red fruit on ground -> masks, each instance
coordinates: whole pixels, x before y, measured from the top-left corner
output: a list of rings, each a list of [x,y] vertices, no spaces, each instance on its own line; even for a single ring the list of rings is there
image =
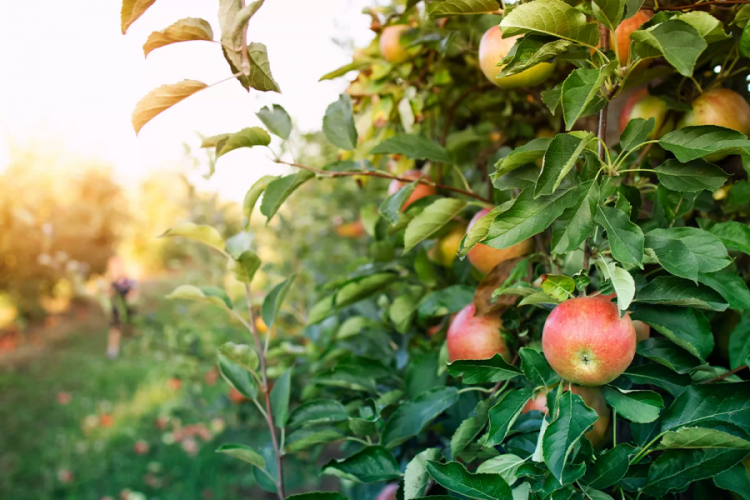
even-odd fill
[[[447,346],[450,362],[460,359],[488,359],[499,353],[506,361],[510,361],[510,353],[501,333],[502,321],[497,315],[475,316],[476,310],[473,302],[461,310],[452,321],[447,332]]]
[[[483,274],[487,274],[495,267],[499,264],[505,261],[528,254],[533,250],[534,244],[533,239],[528,239],[517,244],[505,249],[496,249],[484,244],[480,243],[476,245],[468,252],[467,257],[472,265]],[[477,213],[471,220],[467,228],[467,231],[480,219],[489,213],[491,209],[485,208]]]
[[[635,354],[636,342],[636,333],[630,317],[626,315],[620,318],[617,306],[603,297],[580,297],[566,301],[556,307],[549,315],[544,325],[542,341],[543,352],[551,367],[564,379],[579,385],[592,386],[603,385],[617,378],[631,363]]]
[[[419,199],[436,194],[437,192],[436,188],[427,184],[419,183],[401,209],[405,211],[407,207]],[[409,170],[398,177],[415,180],[421,177],[429,180],[429,176],[423,176],[420,170]],[[388,190],[388,195],[392,195],[408,183],[394,180],[390,183]]]

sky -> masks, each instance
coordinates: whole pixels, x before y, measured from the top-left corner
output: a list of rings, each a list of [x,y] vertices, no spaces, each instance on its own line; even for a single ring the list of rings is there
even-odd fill
[[[207,42],[185,42],[161,48],[144,58],[142,46],[149,34],[185,17],[201,17],[210,23],[218,40],[218,0],[159,0],[122,35],[120,29],[120,2],[116,0],[39,0],[20,2],[0,1],[0,19],[5,20],[0,35],[0,67],[4,76],[0,90],[0,172],[7,165],[11,143],[60,150],[72,156],[98,159],[114,167],[118,180],[133,184],[152,170],[174,168],[183,160],[184,143],[199,147],[198,133],[210,135],[237,131],[248,126],[262,125],[254,114],[265,105],[282,104],[292,117],[297,131],[306,132],[320,129],[325,108],[346,88],[346,78],[318,83],[320,76],[351,61],[351,47],[339,47],[333,39],[353,42],[354,46],[365,46],[372,38],[369,16],[361,14],[362,8],[373,4],[373,0],[268,0],[249,23],[248,41],[263,42],[268,48],[271,70],[283,93],[246,92],[236,80],[231,80],[196,94],[150,121],[136,137],[131,124],[131,113],[141,97],[160,85],[192,79],[211,84],[231,76],[218,44]],[[216,173],[207,186],[228,199],[241,200],[251,183],[262,175],[286,173],[284,168],[268,160],[269,151],[244,149],[227,154],[218,161]]]

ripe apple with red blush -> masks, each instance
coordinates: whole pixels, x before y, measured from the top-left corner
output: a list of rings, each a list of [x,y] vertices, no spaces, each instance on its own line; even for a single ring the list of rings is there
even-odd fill
[[[653,12],[640,10],[636,14],[629,18],[622,21],[615,31],[616,36],[610,33],[610,47],[614,50],[616,44],[620,65],[627,66],[630,53],[631,41],[630,37],[632,33],[638,29],[653,17]]]
[[[424,183],[418,183],[411,195],[401,208],[405,211],[408,206],[420,199],[428,196],[435,195],[437,191],[435,187]],[[413,181],[422,177],[430,181],[430,177],[423,175],[421,171],[414,169],[405,172],[401,175],[399,177]],[[388,190],[388,195],[392,195],[409,183],[396,180],[393,180],[390,184]]]
[[[671,119],[666,121],[667,111],[667,105],[663,100],[650,94],[647,88],[643,88],[630,95],[624,105],[621,111],[619,124],[621,133],[624,131],[629,121],[633,119],[640,118],[647,120],[654,117],[654,129],[648,134],[648,139],[657,138],[672,130],[675,124]]]
[[[570,299],[558,305],[550,314],[545,322],[542,338],[542,347],[545,357],[550,365],[562,378],[575,384],[587,386],[598,386],[610,382],[619,376],[630,364],[634,358],[636,346],[636,331],[628,314],[621,318],[617,306],[605,297],[595,296]]]
[[[407,49],[401,41],[402,35],[411,28],[407,25],[392,25],[384,28],[380,36],[380,48],[381,54],[386,61],[393,64],[401,63],[407,60],[411,55]]]
[[[484,244],[480,243],[474,246],[467,254],[468,259],[473,266],[483,274],[487,274],[495,267],[499,264],[505,261],[528,254],[534,249],[534,242],[531,238],[505,249],[496,249]],[[479,211],[471,220],[467,228],[468,231],[477,221],[489,213],[491,210],[486,208]]]
[[[496,314],[490,314],[483,316],[476,316],[475,305],[471,303],[458,312],[449,327],[446,338],[449,358],[451,362],[461,359],[479,360],[492,358],[496,354],[500,354],[506,361],[510,361],[510,352],[502,335],[502,319]]]

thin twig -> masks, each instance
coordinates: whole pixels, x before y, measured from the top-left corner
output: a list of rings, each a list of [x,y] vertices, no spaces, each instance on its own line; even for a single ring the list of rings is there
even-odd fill
[[[725,373],[707,381],[701,382],[701,384],[706,384],[721,381],[737,373],[742,371],[748,367],[747,363],[739,367],[729,371],[725,372]]]
[[[284,164],[310,171],[317,174],[333,178],[357,176],[368,176],[400,181],[401,182],[409,183],[415,180],[396,176],[382,172],[364,171],[358,171],[336,172],[323,170],[279,159],[275,159],[275,163]],[[459,193],[477,199],[486,203],[492,203],[490,200],[474,192],[442,184],[436,183],[428,179],[422,177],[418,179],[419,183],[429,185],[441,189]]]

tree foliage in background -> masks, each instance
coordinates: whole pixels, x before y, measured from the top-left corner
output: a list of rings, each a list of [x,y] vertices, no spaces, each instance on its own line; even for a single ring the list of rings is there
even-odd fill
[[[179,225],[166,233],[196,240],[223,257],[236,279],[244,285],[248,307],[241,307],[216,286],[181,286],[169,296],[222,308],[251,333],[219,348],[218,365],[226,382],[255,403],[269,430],[267,444],[228,443],[217,451],[247,462],[261,487],[283,499],[314,500],[382,498],[567,499],[706,498],[731,493],[747,498],[750,479],[743,463],[750,452],[750,383],[744,381],[750,348],[747,260],[750,249],[748,170],[750,124],[746,122],[750,6],[717,2],[689,5],[677,1],[650,5],[622,0],[572,2],[537,0],[507,6],[493,0],[408,1],[366,10],[382,42],[399,25],[395,47],[376,41],[357,52],[351,64],[322,76],[327,80],[357,72],[344,94],[329,106],[322,120],[323,135],[340,150],[337,160],[324,163],[279,154],[276,162],[294,167],[292,174],[264,177],[249,189],[242,211],[250,226],[258,219],[271,223],[314,182],[359,184],[362,190],[357,225],[340,232],[366,237],[367,249],[353,264],[340,264],[340,275],[318,286],[316,303],[295,319],[305,323],[304,338],[262,337],[259,319],[270,333],[287,296],[297,283],[294,273],[273,287],[256,310],[251,283],[261,264],[259,246],[246,231],[224,240],[211,225]],[[617,310],[653,329],[623,373],[597,388],[574,387],[551,368],[540,342],[549,315],[559,304],[592,295],[611,295]],[[232,75],[247,89],[278,92],[265,46],[247,29],[264,1],[220,0],[220,41]],[[509,356],[449,361],[444,329],[451,315],[473,303],[479,317],[499,317]],[[257,111],[261,124],[205,139],[218,158],[241,147],[265,147],[290,138],[293,123],[287,111],[277,105]],[[533,86],[498,89],[480,72],[479,41],[487,30],[498,24],[505,36],[521,35],[502,62],[501,79],[544,68],[550,78]],[[659,120],[626,114],[620,136],[605,132],[610,103],[644,83],[664,111]],[[161,112],[207,86],[188,80],[154,89],[137,105],[132,119],[136,132]],[[294,483],[284,469],[297,459],[322,463],[320,474],[340,478],[340,492],[287,494]],[[496,266],[484,276],[462,259],[477,244],[503,250],[533,240],[533,252]],[[705,120],[705,101],[722,87],[742,92],[722,122]],[[446,260],[438,256],[446,237],[482,208],[493,209],[470,229]],[[154,2],[124,2],[122,32]],[[184,21],[164,30],[180,42]],[[636,16],[646,16],[625,35],[619,29]],[[304,202],[289,217],[308,217]],[[600,394],[601,405],[586,399],[586,390]],[[385,195],[384,179],[400,182]],[[318,460],[335,448],[336,459]]]

